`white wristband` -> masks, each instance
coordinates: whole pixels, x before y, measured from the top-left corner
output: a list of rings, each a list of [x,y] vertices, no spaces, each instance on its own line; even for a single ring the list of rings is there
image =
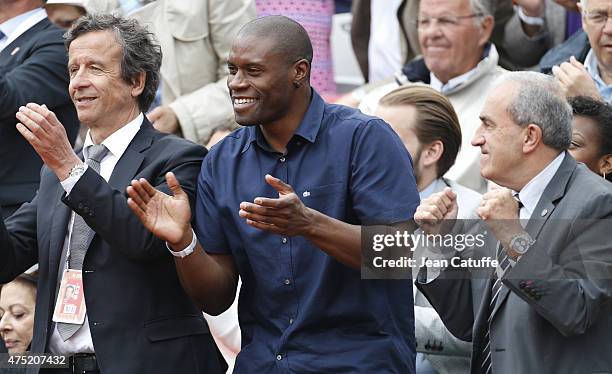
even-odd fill
[[[184,249],[180,251],[174,251],[169,247],[167,242],[166,241],[166,246],[172,255],[176,257],[183,258],[189,255],[194,252],[196,246],[197,240],[196,235],[193,229],[192,230],[192,240],[190,244]]]
[[[517,13],[520,20],[524,23],[531,26],[543,26],[545,22],[544,18],[527,16],[524,12],[522,8],[523,7],[517,6]]]

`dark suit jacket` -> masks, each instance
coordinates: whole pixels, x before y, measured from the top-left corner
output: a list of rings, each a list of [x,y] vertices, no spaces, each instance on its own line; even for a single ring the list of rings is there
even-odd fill
[[[612,281],[612,242],[609,237],[612,220],[612,185],[566,154],[565,158],[556,174],[546,188],[526,227],[535,242],[529,250],[505,276],[491,319],[491,352],[493,373],[612,373]],[[440,315],[446,326],[456,337],[473,342],[472,373],[480,373],[491,297],[492,277],[469,278],[464,270],[454,270],[458,279],[438,279],[428,284],[416,283]]]
[[[195,198],[197,176],[207,149],[186,140],[157,132],[146,119],[141,128],[117,164],[108,183],[89,168],[67,196],[54,173],[46,167],[42,168],[40,189],[31,203],[26,203],[0,227],[0,283],[9,281],[33,264],[39,261],[39,276],[32,352],[45,352],[54,327],[52,318],[60,260],[71,210],[82,216],[88,225],[96,232],[84,259],[83,276],[88,318],[96,354],[103,373],[220,373],[215,346],[202,314],[183,291],[176,272],[174,262],[164,243],[145,229],[127,205],[126,187],[132,179],[145,178],[157,188],[171,194],[163,176],[172,170],[193,202]]]
[[[67,53],[62,36],[63,31],[54,25],[47,19],[43,19],[4,48],[0,53],[0,161],[0,205],[14,205],[29,201],[33,198],[38,187],[42,162],[34,150],[15,128],[17,122],[15,115],[20,106],[33,102],[46,105],[49,109],[55,112],[59,120],[65,125],[71,143],[75,140],[79,125],[76,113],[68,94]]]

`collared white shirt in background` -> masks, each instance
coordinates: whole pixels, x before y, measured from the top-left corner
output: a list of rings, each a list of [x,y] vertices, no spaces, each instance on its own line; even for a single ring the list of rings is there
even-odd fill
[[[20,36],[43,19],[47,18],[46,10],[42,8],[38,8],[12,18],[0,24],[0,31],[6,35],[0,41],[0,52],[2,50]]]
[[[402,67],[404,61],[402,61],[400,36],[400,27],[397,13],[402,0],[371,0],[371,11],[370,34],[368,49],[368,78],[369,82],[374,82],[389,78]]]
[[[597,89],[602,97],[606,102],[611,103],[612,101],[612,85],[609,85],[604,82],[599,72],[598,63],[597,57],[592,48],[588,53],[585,59],[584,64],[587,71],[594,81]]]
[[[108,154],[100,161],[100,175],[108,182],[116,165],[123,154],[141,127],[144,117],[142,113],[139,116],[106,138],[101,144],[105,145],[109,150]],[[55,327],[49,343],[50,351],[55,354],[71,355],[77,353],[94,353],[94,348],[87,315],[85,321],[72,337],[65,341],[61,337],[56,327]],[[80,178],[78,177],[70,177],[60,183],[68,195]],[[74,221],[75,213],[73,212],[70,219],[63,247],[63,251],[67,251]],[[84,143],[83,153],[84,159],[87,159],[89,146],[94,145],[89,130]],[[65,269],[66,264],[64,262],[59,270],[62,274]]]
[[[523,206],[520,210],[520,220],[526,220],[530,219],[544,191],[558,170],[565,156],[565,152],[562,152],[537,175],[528,182],[521,190],[518,194],[520,200]]]

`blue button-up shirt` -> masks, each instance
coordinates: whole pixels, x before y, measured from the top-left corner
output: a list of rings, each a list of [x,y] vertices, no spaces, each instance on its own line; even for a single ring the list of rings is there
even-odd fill
[[[415,350],[413,298],[411,280],[361,280],[359,271],[345,266],[302,237],[284,237],[251,227],[238,215],[240,202],[260,197],[278,198],[278,193],[264,181],[264,175],[270,174],[290,184],[305,205],[329,216],[356,225],[368,223],[394,223],[410,219],[419,203],[410,157],[400,140],[385,122],[348,107],[326,104],[315,91],[304,119],[288,145],[286,154],[281,154],[270,148],[257,125],[237,130],[211,149],[204,161],[199,180],[196,208],[196,228],[198,238],[207,252],[232,255],[242,280],[238,311],[242,335],[242,348],[235,365],[235,373],[337,373],[414,373]]]
[[[609,103],[612,103],[612,86],[605,83],[601,77],[599,72],[597,56],[592,48],[588,53],[585,59],[584,65],[588,73],[590,74],[594,81],[597,89],[599,92],[603,100]]]

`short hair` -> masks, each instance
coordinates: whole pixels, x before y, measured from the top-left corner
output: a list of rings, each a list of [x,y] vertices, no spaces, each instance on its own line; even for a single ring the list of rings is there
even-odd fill
[[[102,31],[112,31],[123,50],[121,65],[122,80],[130,84],[136,76],[143,71],[146,75],[144,89],[138,99],[140,111],[147,111],[154,99],[160,80],[160,69],[162,58],[161,46],[156,42],[153,34],[135,20],[127,19],[110,14],[89,14],[78,19],[72,27],[65,33],[66,47],[69,48],[71,43],[80,36],[91,32]]]
[[[495,5],[489,0],[470,0],[470,6],[474,14],[480,14],[484,16],[486,16],[490,15],[494,13],[494,9],[491,8]]]
[[[557,150],[567,150],[571,144],[572,130],[572,110],[560,85],[554,77],[537,72],[525,71],[507,72],[496,80],[496,87],[506,82],[513,82],[518,84],[517,93],[508,106],[507,111],[515,123],[522,127],[532,124],[537,125],[542,131],[542,140],[545,145]]]
[[[443,154],[437,163],[437,177],[439,178],[446,173],[455,162],[462,140],[461,128],[458,117],[451,103],[445,96],[428,86],[422,85],[407,85],[393,90],[381,98],[379,105],[388,107],[403,106],[413,106],[417,112],[414,131],[418,140],[422,144],[429,144],[437,140],[441,141],[444,146]]]
[[[259,36],[263,38],[271,38],[275,41],[274,46],[276,52],[285,55],[287,64],[291,64],[302,59],[306,59],[311,65],[313,58],[313,49],[312,44],[307,32],[301,24],[294,20],[285,16],[275,15],[271,15],[255,19],[245,24],[240,30],[236,38],[243,36],[241,35]]]

